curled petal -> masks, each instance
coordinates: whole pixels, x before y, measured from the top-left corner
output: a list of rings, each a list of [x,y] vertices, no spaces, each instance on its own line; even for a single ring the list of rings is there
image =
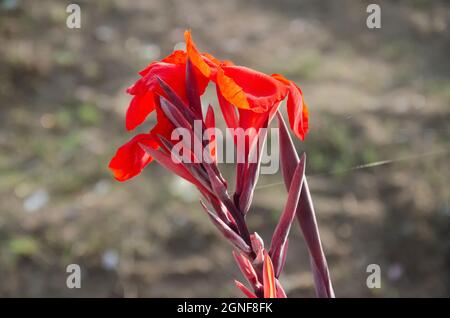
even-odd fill
[[[232,66],[222,65],[217,74],[217,82],[225,98],[232,104],[241,109],[250,109],[254,112],[260,113],[269,111],[275,105],[286,97],[287,93],[287,88],[285,84],[270,76],[252,69],[240,66]]]
[[[251,109],[245,93],[242,87],[237,84],[231,77],[227,76],[222,68],[219,68],[217,72],[217,84],[222,95],[229,103],[239,108],[244,109]]]
[[[149,114],[155,110],[155,105],[154,94],[149,91],[141,95],[137,95],[133,97],[131,101],[128,109],[126,115],[126,129],[130,131],[140,125],[146,118]]]
[[[293,82],[285,78],[279,74],[273,74],[272,77],[276,79],[285,85],[288,89],[289,93],[287,103],[287,109],[290,126],[295,135],[300,139],[304,140],[309,128],[309,118],[307,105],[304,101],[302,92],[300,88]]]
[[[140,147],[139,143],[143,144],[150,148],[157,149],[158,145],[151,134],[139,134],[118,149],[115,155],[110,161],[109,166],[113,173],[115,178],[119,181],[125,181],[139,174],[147,164],[151,162],[153,158]]]
[[[187,55],[185,51],[180,50],[176,50],[171,53],[171,54],[164,58],[160,61],[154,61],[149,64],[142,70],[138,73],[143,77],[146,76],[152,69],[153,67],[159,63],[164,62],[162,63],[177,64],[186,64]]]
[[[289,95],[287,103],[287,110],[290,124],[291,128],[297,137],[304,140],[309,128],[308,117],[308,111],[307,106],[303,99],[301,91],[299,87],[292,82],[289,89]]]
[[[126,127],[128,130],[132,130],[144,122],[147,116],[157,108],[159,102],[157,100],[157,95],[162,95],[167,96],[164,90],[160,88],[159,82],[162,80],[173,89],[182,100],[186,101],[187,100],[184,82],[179,80],[180,76],[184,78],[185,74],[185,69],[184,65],[178,64],[173,64],[162,62],[154,62],[140,73],[145,75],[137,81],[134,85],[127,89],[128,94],[134,95],[130,103],[126,116]]]

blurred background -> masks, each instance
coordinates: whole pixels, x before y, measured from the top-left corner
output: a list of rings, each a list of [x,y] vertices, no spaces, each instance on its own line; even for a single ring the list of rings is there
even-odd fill
[[[301,86],[310,109],[310,134],[305,143],[297,143],[297,149],[308,154],[307,173],[337,297],[403,297],[450,296],[450,189],[449,185],[450,85],[450,5],[448,1],[376,1],[381,7],[381,29],[366,28],[366,6],[373,1],[277,0],[227,1],[203,0],[123,0],[75,1],[81,8],[81,29],[66,28],[68,1],[0,0],[0,296],[127,297],[218,297],[242,296],[232,283],[234,278],[242,279],[226,242],[216,231],[200,207],[196,191],[154,163],[128,183],[115,182],[106,166],[118,147],[133,136],[124,129],[124,117],[130,98],[124,91],[150,61],[169,55],[175,45],[182,45],[184,29],[191,28],[199,49],[267,73],[281,73]],[[248,222],[268,243],[287,196],[283,185],[264,186],[282,181],[281,175],[261,176]],[[290,297],[313,297],[314,292],[308,257],[298,225],[292,228],[287,266],[281,280]],[[82,271],[81,289],[66,288],[66,265],[78,263]],[[367,264],[381,265],[382,289],[366,288]],[[386,160],[385,164],[355,170],[356,166]]]

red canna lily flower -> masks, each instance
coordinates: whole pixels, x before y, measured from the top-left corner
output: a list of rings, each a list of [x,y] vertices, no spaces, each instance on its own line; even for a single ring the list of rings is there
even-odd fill
[[[210,79],[211,74],[215,73],[216,66],[222,63],[226,65],[231,64],[228,62],[221,62],[208,53],[199,53],[189,31],[185,31],[186,51],[178,50],[174,52],[160,61],[150,63],[146,68],[139,72],[141,78],[133,85],[127,89],[128,93],[134,96],[127,111],[126,120],[126,129],[132,130],[142,123],[149,114],[154,111],[158,104],[159,96],[167,97],[159,84],[157,77],[162,80],[172,88],[183,101],[188,102],[186,91],[186,66],[188,58],[194,66],[194,71],[199,95],[203,94]]]
[[[134,85],[127,89],[128,93],[134,96],[131,102],[126,115],[126,129],[132,130],[142,123],[150,113],[154,111],[159,104],[159,96],[163,96],[167,97],[165,93],[161,88],[159,83],[158,78],[162,80],[172,88],[183,101],[187,102],[187,98],[185,86],[187,53],[183,51],[177,51],[160,62],[153,62],[147,68],[140,72],[141,77]],[[195,70],[200,93],[202,95],[210,79],[202,75],[201,71]]]
[[[186,51],[178,50],[159,61],[150,63],[146,68],[139,72],[141,77],[126,91],[133,96],[126,114],[126,130],[133,130],[142,123],[150,113],[156,111],[157,123],[149,134],[145,134],[146,138],[152,141],[151,147],[157,149],[161,144],[158,136],[162,136],[169,140],[174,126],[161,109],[160,96],[170,99],[165,89],[161,86],[161,82],[165,83],[183,104],[183,108],[190,104],[187,89],[187,62],[191,61],[193,74],[198,96],[203,94],[212,74],[216,72],[216,66],[222,63],[211,55],[206,53],[199,53],[191,37],[190,32],[185,31]],[[137,145],[145,135],[138,135],[121,147],[111,161],[109,166],[117,180],[124,181],[139,174],[146,165],[152,161],[151,157]],[[212,114],[209,114],[208,119],[209,128],[211,128]],[[225,66],[231,63],[224,62]],[[132,160],[124,160],[127,158]]]
[[[186,51],[176,51],[160,61],[153,62],[140,72],[141,78],[126,91],[133,95],[126,117],[126,126],[129,131],[142,124],[149,114],[156,112],[156,125],[147,133],[139,134],[118,149],[109,166],[117,180],[124,181],[136,176],[154,159],[162,166],[196,186],[202,195],[202,207],[215,226],[236,250],[233,254],[242,273],[249,284],[250,289],[240,282],[235,280],[236,286],[249,298],[285,298],[286,294],[278,279],[285,264],[288,247],[288,237],[293,220],[297,217],[309,248],[317,294],[321,297],[334,297],[326,262],[322,249],[312,204],[304,172],[306,156],[298,157],[282,117],[278,111],[280,103],[287,98],[287,111],[291,128],[298,137],[303,140],[308,130],[308,111],[299,87],[279,74],[267,75],[245,67],[235,66],[230,62],[218,60],[206,53],[200,53],[192,40],[190,32],[185,31]],[[245,217],[250,208],[259,173],[262,152],[268,131],[259,128],[267,128],[274,115],[278,114],[280,133],[280,149],[282,170],[288,192],[288,199],[272,238],[269,252],[265,250],[263,240],[256,232],[250,233]],[[217,164],[215,127],[216,119],[213,107],[209,105],[206,115],[202,113],[201,96],[210,80],[216,83],[217,96],[222,114],[228,127],[245,129],[245,144],[238,142],[235,147],[240,158],[244,155],[245,160],[236,164],[236,185],[234,194],[230,197],[227,181],[222,175]],[[183,147],[182,154],[173,151],[178,145],[171,139],[175,128],[188,129],[191,140],[181,140],[190,148],[190,141],[195,143],[193,149]],[[192,160],[188,163],[175,159],[186,156]],[[204,155],[211,160],[199,161],[194,160]]]

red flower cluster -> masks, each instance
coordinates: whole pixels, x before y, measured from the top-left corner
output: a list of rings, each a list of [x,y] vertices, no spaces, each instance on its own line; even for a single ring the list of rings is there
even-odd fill
[[[290,126],[295,135],[303,140],[308,130],[308,113],[300,88],[279,74],[267,75],[242,66],[236,66],[228,61],[220,61],[209,54],[199,52],[191,38],[190,31],[185,31],[186,51],[176,51],[160,61],[152,63],[139,73],[141,78],[127,90],[133,97],[126,115],[126,129],[131,130],[143,123],[149,114],[156,112],[156,125],[147,133],[137,135],[119,149],[109,165],[117,180],[125,181],[140,173],[145,166],[154,159],[167,169],[195,185],[203,196],[202,206],[214,225],[236,249],[234,255],[238,265],[251,287],[252,291],[236,280],[236,286],[249,297],[287,297],[278,279],[286,261],[289,234],[292,223],[297,218],[304,235],[310,254],[317,294],[321,297],[334,297],[325,258],[320,241],[310,194],[304,173],[305,155],[298,157],[284,122],[278,109],[281,102],[287,97],[287,110]],[[174,142],[170,139],[175,128],[187,129],[192,139],[204,149],[214,143],[215,135],[208,135],[209,145],[194,130],[197,121],[201,123],[202,133],[215,126],[215,115],[212,105],[203,115],[201,98],[210,80],[215,84],[220,109],[228,128],[252,129],[258,133],[246,136],[244,150],[236,143],[237,152],[243,152],[245,161],[236,164],[236,188],[232,198],[228,192],[228,186],[217,165],[214,148],[206,152],[211,160],[187,162],[173,160]],[[266,136],[260,129],[267,127],[277,114],[280,131],[280,150],[282,171],[288,193],[288,198],[279,222],[274,232],[269,249],[265,249],[263,241],[257,233],[250,233],[246,223],[246,216],[251,204],[261,162],[261,152]],[[198,154],[189,148],[184,149],[190,158],[195,158]],[[248,160],[256,156],[256,162]]]
[[[124,181],[129,179],[140,173],[145,166],[152,161],[152,157],[138,145],[143,144],[151,148],[156,149],[163,146],[158,135],[165,137],[169,142],[174,127],[162,109],[161,98],[170,99],[170,94],[175,94],[180,100],[180,104],[187,109],[191,110],[196,119],[202,119],[201,107],[200,102],[195,95],[202,96],[209,82],[213,81],[216,85],[220,108],[228,127],[233,128],[240,127],[244,129],[252,127],[258,131],[266,122],[270,122],[278,109],[280,102],[287,97],[287,109],[290,125],[296,136],[303,140],[308,130],[308,112],[300,88],[294,83],[277,74],[269,75],[241,66],[236,66],[228,61],[221,61],[206,53],[200,53],[191,38],[190,31],[185,32],[186,51],[178,50],[160,61],[152,62],[138,74],[142,77],[126,91],[133,96],[126,115],[126,130],[132,130],[144,122],[149,114],[156,112],[157,122],[149,133],[137,135],[119,149],[111,161],[109,166],[117,180]],[[189,74],[196,79],[188,79]],[[210,119],[214,117],[211,109]],[[187,72],[188,67],[192,72]]]

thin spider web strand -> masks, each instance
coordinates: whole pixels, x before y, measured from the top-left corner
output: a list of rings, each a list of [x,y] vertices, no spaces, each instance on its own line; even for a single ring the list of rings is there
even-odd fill
[[[310,177],[323,176],[339,174],[346,172],[371,168],[385,165],[399,162],[404,161],[411,161],[424,158],[425,157],[430,157],[442,155],[449,153],[449,149],[444,149],[442,150],[425,153],[424,154],[407,156],[395,159],[390,159],[378,161],[357,165],[346,169],[342,169],[326,172],[309,175],[307,176]],[[275,182],[277,183],[272,183],[258,186],[254,189],[257,190],[285,184],[283,182]]]

